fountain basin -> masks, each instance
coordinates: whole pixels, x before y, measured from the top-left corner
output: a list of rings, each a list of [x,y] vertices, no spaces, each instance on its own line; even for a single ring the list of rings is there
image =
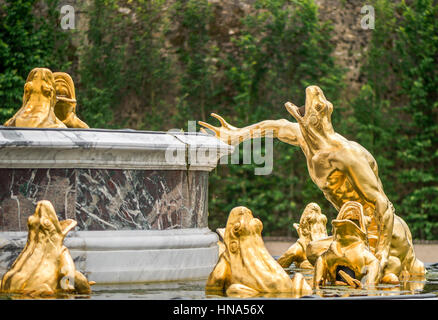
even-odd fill
[[[213,137],[198,133],[168,132],[152,132],[128,130],[8,128],[2,127],[0,131],[0,178],[2,182],[0,189],[0,275],[4,274],[24,247],[27,235],[27,218],[34,212],[37,201],[45,199],[52,202],[60,220],[73,219],[78,222],[76,229],[67,236],[65,244],[70,250],[78,269],[91,280],[100,283],[119,283],[199,279],[207,277],[217,260],[217,236],[208,227],[208,172],[215,168],[218,160],[231,152],[232,148]]]

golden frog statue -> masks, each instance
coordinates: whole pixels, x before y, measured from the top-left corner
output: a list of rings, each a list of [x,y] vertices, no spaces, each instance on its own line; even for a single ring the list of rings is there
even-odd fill
[[[35,68],[28,75],[24,88],[23,102],[22,106],[12,118],[5,122],[4,126],[17,127],[50,128],[89,128],[88,125],[78,118],[76,114],[76,105],[75,90],[73,81],[67,73],[59,72],[54,73],[50,70],[45,68]]]
[[[23,250],[7,272],[4,275],[1,282],[1,292],[25,294],[36,296],[52,295],[60,293],[72,293],[87,294],[91,292],[90,284],[94,284],[94,282],[89,282],[83,274],[76,270],[73,260],[68,250],[63,244],[64,239],[68,232],[76,226],[76,221],[70,219],[59,221],[52,204],[48,201],[43,200],[38,202],[35,212],[28,219],[28,237],[27,242]]]
[[[52,75],[54,75],[56,89],[57,101],[54,111],[57,118],[61,120],[67,127],[72,128],[90,128],[87,124],[78,118],[76,114],[76,100],[74,83],[71,77],[67,73],[61,72],[56,72]]]
[[[293,262],[298,267],[304,269],[313,269],[312,264],[307,260],[306,251],[307,245],[312,241],[318,240],[327,237],[327,231],[326,226],[327,220],[326,216],[322,214],[321,209],[317,203],[309,203],[306,207],[301,216],[299,224],[295,223],[293,225],[299,235],[299,239],[283,253],[277,261],[283,268],[288,268]]]
[[[321,89],[316,86],[308,86],[306,90],[306,98],[305,105],[300,108],[289,102],[285,104],[286,109],[297,120],[296,124],[285,119],[264,121],[242,128],[238,128],[229,124],[219,115],[211,114],[221,122],[220,128],[201,121],[199,124],[213,131],[219,139],[229,144],[236,145],[247,139],[270,135],[277,138],[286,143],[300,147],[306,157],[308,170],[311,178],[324,194],[327,200],[338,210],[348,201],[356,201],[362,204],[367,221],[367,231],[373,251],[380,262],[379,277],[383,277],[388,261],[390,253],[391,245],[398,245],[406,247],[393,248],[400,252],[409,251],[407,241],[397,241],[394,223],[405,224],[395,213],[394,208],[385,193],[378,172],[378,167],[374,158],[366,149],[356,142],[348,140],[334,131],[331,119],[333,105],[325,97]],[[412,269],[419,270],[422,268],[418,265]],[[411,237],[406,234],[405,239]]]
[[[379,268],[379,262],[369,248],[365,218],[363,212],[363,208],[360,203],[351,201],[344,204],[341,209],[336,219],[332,221],[333,231],[333,237],[329,247],[325,252],[320,255],[316,262],[314,274],[314,287],[318,288],[320,284],[324,285],[328,282],[335,284],[348,285],[356,287],[362,287],[361,280],[368,286],[372,287],[378,282]]]
[[[54,110],[55,105],[57,100],[56,97],[55,81],[51,70],[44,68],[35,68],[29,73],[24,86],[24,91],[22,107],[18,110],[16,114],[4,124],[5,126],[16,127],[50,128],[66,128],[66,125],[56,117]]]
[[[236,207],[231,211],[225,228],[224,239],[225,248],[207,281],[206,288],[207,293],[224,292],[229,296],[237,296],[241,297],[254,296],[260,293],[286,293],[304,295],[312,293],[312,289],[301,274],[296,274],[292,280],[279,264],[278,264],[265,247],[261,234],[263,226],[261,221],[253,216],[251,210],[245,207]]]

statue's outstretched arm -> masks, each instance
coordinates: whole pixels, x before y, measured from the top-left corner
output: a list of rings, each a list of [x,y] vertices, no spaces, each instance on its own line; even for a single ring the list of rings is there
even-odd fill
[[[230,145],[237,145],[248,139],[257,138],[268,136],[271,136],[291,145],[300,146],[302,139],[300,129],[298,124],[289,121],[285,119],[275,120],[267,120],[242,128],[235,127],[226,122],[222,117],[214,113],[210,114],[221,122],[221,126],[217,127],[213,126],[208,123],[199,120],[200,125],[213,131],[219,139]]]

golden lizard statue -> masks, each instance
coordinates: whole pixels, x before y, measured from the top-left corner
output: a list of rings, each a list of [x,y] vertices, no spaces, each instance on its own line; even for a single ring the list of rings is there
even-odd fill
[[[237,128],[227,123],[220,115],[211,114],[221,122],[221,127],[216,127],[199,120],[199,124],[213,131],[219,139],[229,144],[236,145],[247,139],[256,138],[271,135],[284,142],[301,148],[307,160],[307,166],[311,178],[324,194],[327,200],[339,211],[343,204],[349,201],[356,201],[362,204],[367,221],[367,234],[370,239],[371,249],[379,261],[379,279],[383,277],[384,271],[388,261],[393,232],[395,215],[394,208],[385,193],[378,172],[378,167],[375,159],[366,149],[356,142],[348,140],[333,129],[331,118],[333,107],[332,103],[327,100],[322,90],[317,86],[308,86],[306,90],[306,98],[305,105],[299,108],[290,102],[285,103],[286,110],[297,120],[296,124],[285,119],[264,121],[242,128]],[[394,241],[393,246],[403,246],[405,242]],[[416,270],[421,272],[421,265],[417,265]],[[403,224],[401,218],[397,217],[396,221]],[[371,239],[377,240],[371,243]]]

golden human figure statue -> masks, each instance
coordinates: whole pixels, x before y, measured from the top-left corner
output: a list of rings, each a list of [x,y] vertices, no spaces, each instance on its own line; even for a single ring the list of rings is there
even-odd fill
[[[88,125],[78,118],[76,114],[76,101],[74,84],[72,79],[67,73],[61,72],[52,73],[51,70],[44,68],[35,68],[28,75],[24,88],[23,102],[22,106],[12,118],[5,122],[4,126],[17,127],[50,128],[88,128]]]
[[[313,269],[312,264],[307,260],[306,251],[308,244],[312,241],[319,240],[327,237],[327,231],[326,227],[327,219],[325,215],[321,213],[321,208],[315,203],[309,203],[302,214],[300,220],[300,224],[294,223],[293,225],[299,235],[299,239],[280,256],[277,261],[283,268],[287,268],[293,263],[295,263],[296,267],[304,269]]]
[[[236,145],[247,139],[260,137],[270,134],[284,142],[301,148],[307,160],[308,171],[311,178],[324,194],[327,200],[338,210],[348,201],[356,201],[362,204],[367,221],[367,234],[370,239],[376,239],[371,249],[379,261],[379,278],[386,274],[385,270],[388,264],[390,249],[395,253],[406,251],[409,245],[407,241],[399,241],[397,236],[393,237],[394,223],[409,233],[403,220],[395,215],[394,208],[385,193],[379,176],[377,164],[374,158],[366,149],[356,142],[350,141],[334,131],[331,120],[333,105],[325,97],[321,89],[316,86],[308,86],[306,90],[306,97],[305,106],[300,108],[289,102],[284,105],[289,113],[297,120],[296,124],[285,119],[277,120],[267,120],[242,128],[237,128],[229,124],[220,116],[213,114],[221,123],[221,127],[215,127],[200,120],[199,124],[213,131],[217,137],[227,143]],[[414,268],[419,271],[422,266],[418,265]]]
[[[265,247],[261,234],[263,226],[262,222],[258,219],[253,217],[251,210],[245,207],[237,207],[230,211],[225,230],[224,237],[225,250],[220,256],[218,261],[207,281],[206,288],[207,293],[225,293],[229,296],[249,297],[257,295],[261,293],[288,293],[292,295],[304,295],[312,293],[312,289],[301,274],[296,274],[292,280],[279,264],[278,264]]]
[[[66,128],[66,125],[56,117],[54,110],[56,102],[56,96],[55,81],[51,70],[44,68],[34,68],[29,74],[26,80],[24,87],[23,101],[22,106],[12,118],[5,122],[4,126],[15,127],[51,128]]]
[[[72,128],[90,128],[87,124],[78,118],[76,114],[76,100],[74,83],[71,77],[67,73],[61,72],[56,72],[52,75],[54,75],[56,89],[57,101],[55,108],[55,114],[67,127]]]
[[[1,282],[1,291],[8,293],[16,293],[37,296],[54,295],[60,293],[72,293],[87,294],[91,292],[90,285],[95,282],[89,282],[83,274],[76,270],[73,260],[68,250],[63,244],[64,239],[68,232],[76,226],[76,221],[70,219],[59,221],[52,204],[48,201],[43,200],[38,202],[35,212],[28,219],[28,237],[27,242],[23,250],[7,272],[4,275]]]

